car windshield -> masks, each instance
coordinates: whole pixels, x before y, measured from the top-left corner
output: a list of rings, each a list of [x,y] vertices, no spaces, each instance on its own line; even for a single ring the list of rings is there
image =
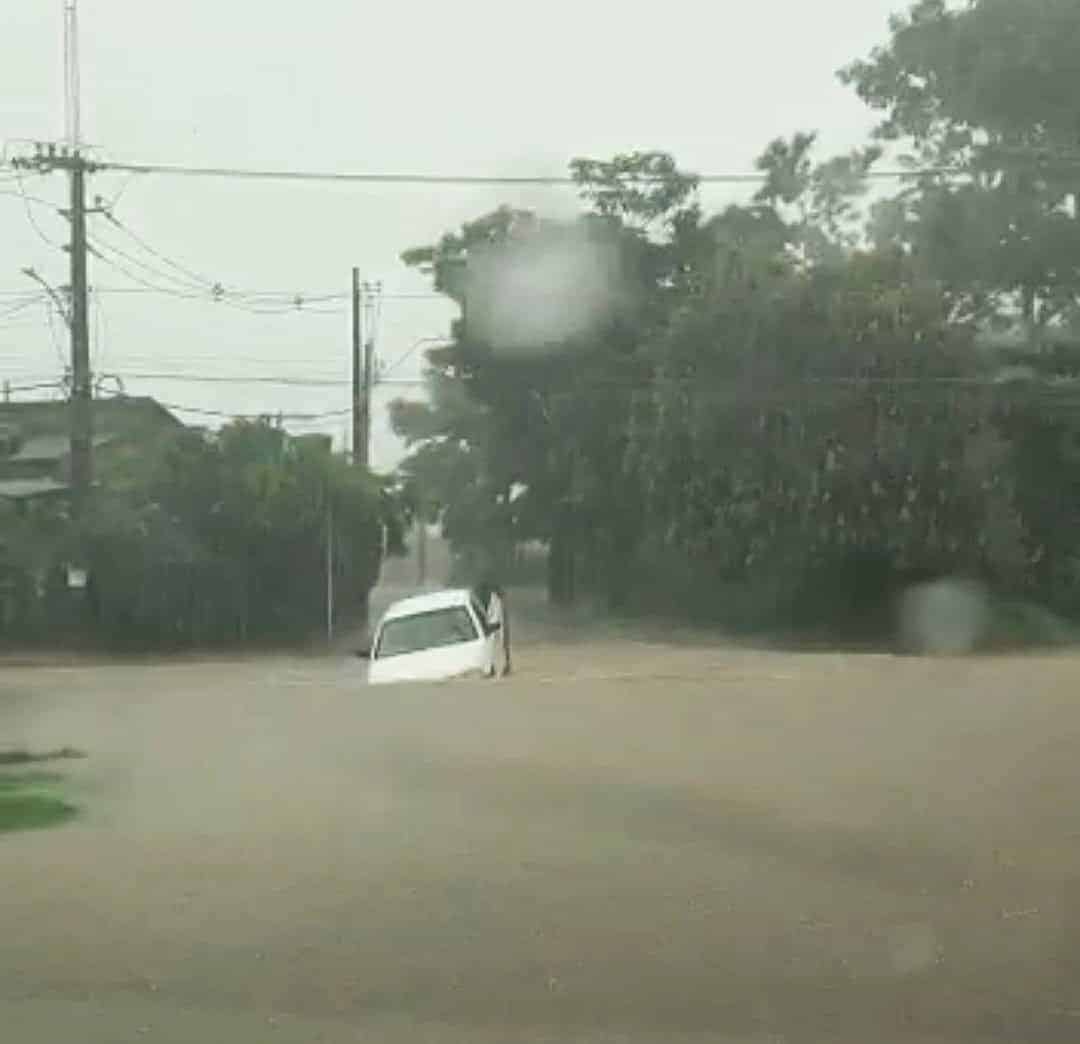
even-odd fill
[[[454,606],[447,608],[389,620],[383,626],[375,655],[379,659],[473,641],[478,637],[475,624],[464,606]]]

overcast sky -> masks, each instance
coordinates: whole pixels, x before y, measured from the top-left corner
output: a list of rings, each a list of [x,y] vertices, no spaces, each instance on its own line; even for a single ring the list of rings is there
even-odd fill
[[[223,166],[472,174],[564,174],[570,157],[655,148],[671,151],[685,168],[701,172],[746,171],[770,139],[804,129],[820,131],[823,155],[863,143],[874,118],[834,77],[837,69],[886,39],[888,15],[904,5],[900,0],[758,0],[750,4],[675,0],[637,12],[623,0],[550,0],[538,5],[475,0],[376,5],[334,0],[275,6],[243,0],[190,0],[172,4],[87,0],[80,5],[84,136],[104,159]],[[248,290],[314,294],[348,291],[351,265],[386,286],[377,351],[390,365],[421,338],[445,334],[451,311],[441,300],[412,296],[427,286],[399,264],[398,254],[504,202],[571,214],[575,200],[569,190],[299,184],[102,174],[92,179],[90,193],[114,199],[116,217],[160,253],[213,280]],[[127,390],[206,410],[316,412],[348,408],[348,387],[304,388],[137,379],[133,374],[166,372],[211,376],[293,375],[348,380],[349,322],[344,300],[283,314],[257,315],[198,297],[109,292],[138,286],[128,276],[92,259],[91,283],[102,290],[92,311],[95,370],[123,376]],[[65,334],[36,306],[5,317],[12,293],[34,289],[20,269],[30,265],[56,285],[67,281],[65,256],[40,238],[63,239],[67,224],[48,207],[30,204],[39,228],[31,227],[15,184],[0,170],[0,375],[16,382],[56,376],[67,348]],[[19,139],[61,139],[63,132],[62,0],[6,5],[0,42],[0,133],[11,156]],[[90,235],[159,268],[163,274],[134,268],[146,282],[183,291],[178,270],[146,253],[127,235],[95,217]],[[385,425],[385,403],[403,389],[384,387],[377,394],[375,464],[389,468],[400,453]],[[65,183],[59,174],[25,179],[25,192],[62,205]],[[746,193],[717,187],[704,192],[706,206],[717,207]],[[316,424],[341,439],[348,422],[345,416]],[[419,350],[394,375],[419,374]]]

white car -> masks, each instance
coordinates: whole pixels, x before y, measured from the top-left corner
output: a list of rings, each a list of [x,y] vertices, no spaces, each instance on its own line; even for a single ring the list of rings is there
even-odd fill
[[[485,611],[468,588],[432,592],[401,600],[391,605],[376,627],[369,653],[368,681],[371,685],[410,681],[435,681],[467,676],[498,677],[506,664],[500,625],[487,624]]]

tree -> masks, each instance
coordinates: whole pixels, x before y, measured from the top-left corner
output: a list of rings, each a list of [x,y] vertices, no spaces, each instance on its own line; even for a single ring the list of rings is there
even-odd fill
[[[1075,55],[1080,42],[1080,8],[1070,0],[975,0],[959,9],[938,0],[924,0],[892,22],[889,42],[841,74],[883,118],[876,135],[885,143],[910,142],[914,161],[964,171],[964,177],[922,177],[877,209],[876,240],[906,252],[923,277],[938,281],[948,299],[953,320],[977,323],[981,341],[1009,362],[1023,361],[1032,370],[1057,378],[1080,374],[1080,98],[1075,91]],[[1075,611],[1080,587],[1080,553],[1075,536],[1080,500],[1073,488],[1069,447],[1075,440],[1076,423],[1046,404],[1061,401],[1036,393],[1008,410],[1002,428],[1017,453],[1017,507],[1021,515],[1029,557],[1028,582],[1058,607]]]
[[[1075,88],[1075,54],[1080,42],[1080,8],[1070,0],[976,0],[957,10],[941,0],[920,0],[907,15],[892,19],[890,42],[844,70],[842,76],[870,106],[884,114],[876,135],[882,142],[912,142],[915,162],[964,171],[965,178],[923,177],[879,212],[878,234],[911,250],[927,273],[943,282],[961,315],[984,319],[1020,315],[1036,347],[1049,327],[1075,324],[1080,281],[1080,101]]]
[[[946,284],[907,238],[882,234],[884,210],[870,236],[862,226],[867,174],[881,152],[876,146],[818,163],[813,134],[771,144],[758,162],[766,181],[752,202],[707,217],[696,203],[693,180],[661,153],[574,162],[589,211],[573,226],[552,227],[528,215],[495,212],[418,255],[433,265],[436,285],[452,288],[464,310],[452,345],[432,352],[433,405],[398,408],[399,429],[413,441],[407,472],[437,490],[454,540],[537,537],[549,544],[551,596],[568,601],[579,586],[615,605],[699,613],[738,622],[849,615],[865,620],[870,601],[882,607],[899,575],[953,569],[977,573],[1013,589],[1023,584],[1029,551],[1012,464],[1014,450],[975,348],[976,323],[958,307],[961,289]],[[546,270],[534,261],[577,236],[604,245],[619,287],[591,323],[544,338],[542,321],[521,338],[505,322],[532,304],[518,276]],[[511,481],[526,491],[511,501]]]
[[[401,549],[403,511],[395,490],[331,453],[328,438],[291,436],[267,421],[236,421],[213,434],[184,430],[120,490],[102,490],[83,526],[69,537],[89,560],[92,607],[97,628],[108,640],[145,645],[184,645],[259,640],[299,639],[322,629],[325,610],[327,540],[332,530],[336,579],[336,611],[343,616],[358,612],[378,573],[384,532],[391,550]]]
[[[698,221],[693,178],[679,172],[671,158],[661,153],[634,153],[606,162],[579,159],[570,166],[594,212],[573,223],[546,222],[528,213],[502,209],[473,222],[434,246],[406,252],[405,263],[429,266],[435,286],[457,301],[463,312],[450,347],[429,351],[433,401],[429,409],[398,405],[394,424],[415,449],[404,470],[415,480],[423,479],[443,508],[449,537],[453,543],[508,547],[527,538],[551,544],[550,592],[558,600],[572,600],[579,572],[593,572],[615,598],[635,539],[633,476],[626,471],[626,431],[637,388],[650,372],[646,349],[651,332],[667,315],[663,298],[677,296],[686,271],[684,261],[654,237],[677,234],[686,246]]]

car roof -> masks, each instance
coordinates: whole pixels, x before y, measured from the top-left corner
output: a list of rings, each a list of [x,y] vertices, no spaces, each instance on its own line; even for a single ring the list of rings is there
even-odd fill
[[[467,588],[455,588],[429,592],[400,600],[391,604],[382,618],[387,620],[459,606],[468,606],[473,593]]]

